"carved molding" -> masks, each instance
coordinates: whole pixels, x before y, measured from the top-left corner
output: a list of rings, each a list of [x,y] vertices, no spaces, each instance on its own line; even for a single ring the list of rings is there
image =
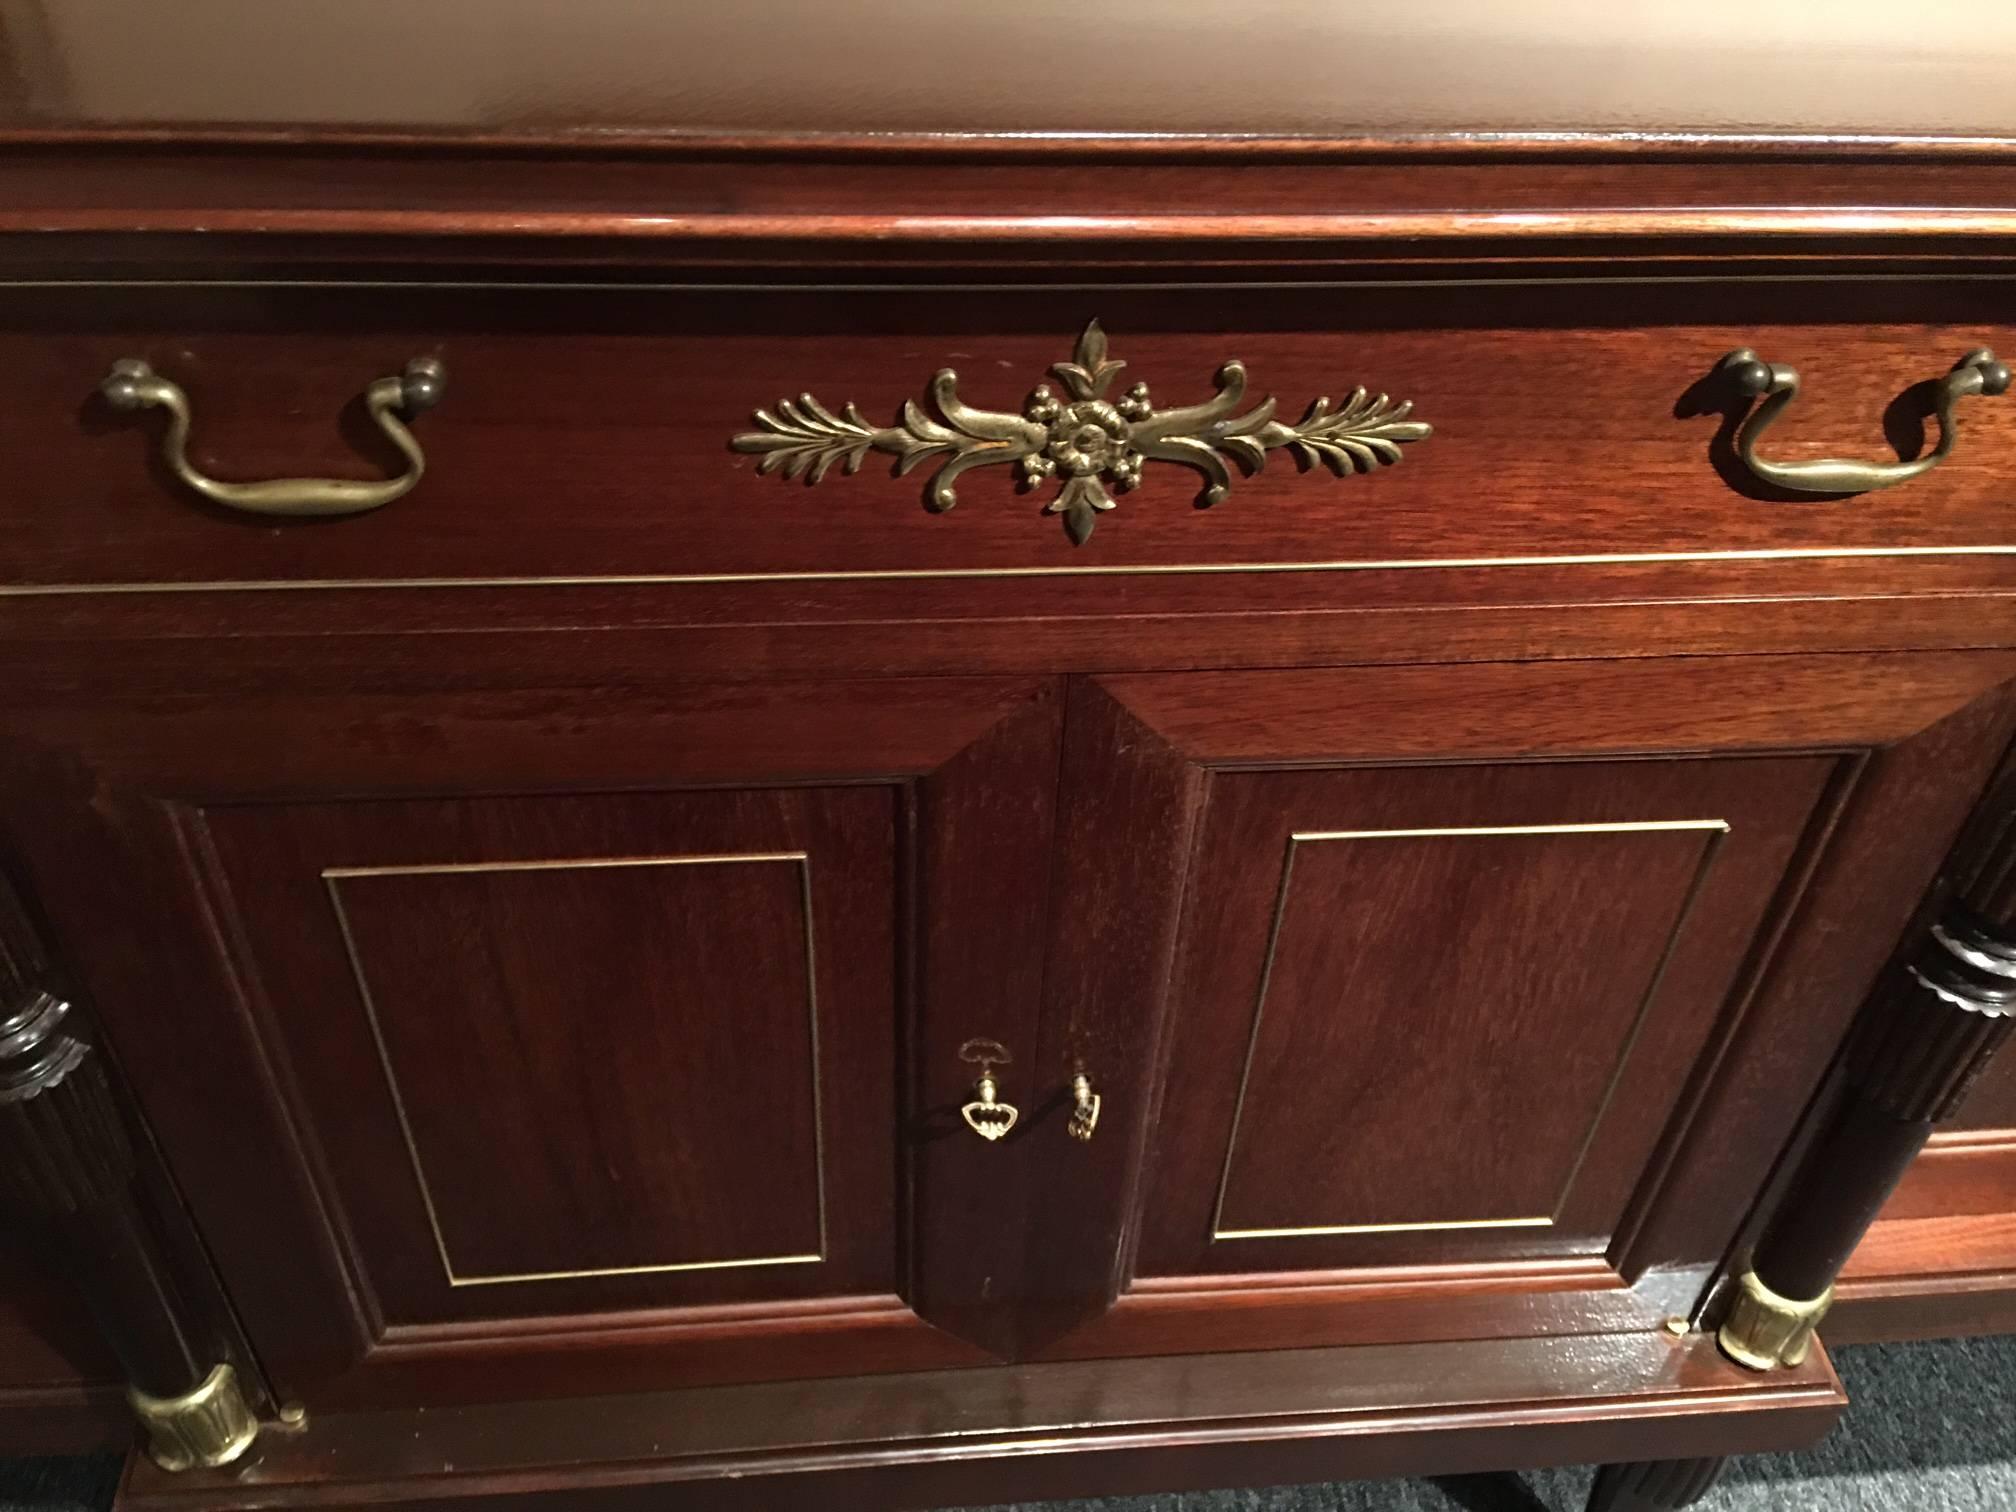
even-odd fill
[[[1060,515],[1074,545],[1089,540],[1099,515],[1116,507],[1111,493],[1137,487],[1148,461],[1174,462],[1197,470],[1207,481],[1195,504],[1205,509],[1226,499],[1233,483],[1228,458],[1250,474],[1260,471],[1269,450],[1287,447],[1304,469],[1324,466],[1339,478],[1399,463],[1402,444],[1428,438],[1432,427],[1409,418],[1412,406],[1358,387],[1341,406],[1319,396],[1293,426],[1273,419],[1277,401],[1269,396],[1240,416],[1247,380],[1243,363],[1228,360],[1215,373],[1216,395],[1201,405],[1155,409],[1147,383],[1136,382],[1117,398],[1107,397],[1125,362],[1107,357],[1107,336],[1094,319],[1079,338],[1072,360],[1049,368],[1065,393],[1037,384],[1019,414],[974,408],[959,398],[957,372],[942,368],[928,385],[936,417],[907,400],[896,426],[873,427],[850,401],[838,415],[808,393],[753,414],[759,430],[734,436],[733,449],[759,455],[758,472],[818,484],[838,462],[846,474],[857,473],[871,450],[894,455],[899,476],[934,456],[944,459],[925,489],[926,508],[943,513],[958,502],[953,484],[964,471],[991,464],[1018,463],[1023,485],[1032,489],[1058,479],[1063,486],[1043,512]]]

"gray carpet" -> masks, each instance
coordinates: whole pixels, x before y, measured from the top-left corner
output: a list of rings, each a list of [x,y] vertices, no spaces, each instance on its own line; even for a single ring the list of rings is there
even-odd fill
[[[1836,1361],[1856,1403],[1844,1423],[1824,1444],[1807,1453],[1740,1460],[1722,1488],[1701,1505],[1704,1512],[1983,1512],[2016,1512],[2016,1338],[1843,1349]],[[1517,1475],[1454,1477],[1433,1481],[1386,1481],[1114,1499],[993,1509],[988,1512],[1580,1512],[1592,1472],[1575,1468]],[[99,1458],[0,1461],[0,1512],[97,1512],[108,1507],[117,1463]]]

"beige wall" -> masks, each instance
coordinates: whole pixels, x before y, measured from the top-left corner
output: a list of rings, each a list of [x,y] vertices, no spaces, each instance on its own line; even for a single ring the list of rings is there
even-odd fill
[[[1199,130],[1315,134],[1505,127],[2016,134],[2016,7],[2005,0],[1832,0],[1828,4],[1716,0],[1507,0],[987,0],[714,0],[158,0],[0,0],[0,37],[13,75],[0,117],[135,122],[392,123],[434,127],[603,125],[738,130]]]

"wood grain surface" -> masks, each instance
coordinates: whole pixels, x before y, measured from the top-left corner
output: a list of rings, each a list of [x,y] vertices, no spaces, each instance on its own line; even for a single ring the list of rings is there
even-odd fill
[[[931,1507],[971,1494],[977,1473],[992,1494],[1022,1498],[1139,1492],[1235,1482],[1251,1485],[1606,1458],[1626,1443],[1663,1455],[1795,1447],[1827,1431],[1845,1400],[1822,1350],[1800,1368],[1760,1382],[1720,1358],[1705,1338],[1683,1345],[1652,1335],[1519,1343],[1422,1345],[1006,1368],[428,1412],[333,1414],[297,1438],[275,1437],[260,1462],[235,1472],[164,1476],[142,1463],[130,1466],[118,1507],[236,1512],[275,1507],[447,1506],[473,1493],[500,1507]]]

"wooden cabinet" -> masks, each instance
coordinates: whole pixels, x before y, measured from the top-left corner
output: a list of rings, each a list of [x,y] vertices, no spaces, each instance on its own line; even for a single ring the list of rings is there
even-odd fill
[[[122,1512],[314,1507],[891,1507],[1599,1460],[1598,1512],[1671,1512],[1707,1488],[1719,1457],[1809,1442],[1845,1405],[1814,1326],[1838,1294],[1829,1337],[2016,1325],[2008,1065],[1987,1063],[2016,1025],[2016,663],[2009,497],[2008,143],[1851,140],[1819,121],[1796,142],[1704,139],[1674,120],[1619,135],[1256,136],[1157,117],[1127,139],[814,131],[720,137],[659,96],[636,132],[586,120],[564,63],[595,25],[535,44],[507,17],[485,58],[344,128],[151,121],[127,50],[61,5],[15,60],[39,81],[33,118],[0,108],[0,981],[0,1201],[90,1304],[110,1357],[80,1347],[64,1293],[1,1283],[0,1445],[102,1436],[121,1381],[150,1438],[121,1487]],[[687,79],[755,66],[697,33]],[[468,103],[508,76],[508,121]]]

